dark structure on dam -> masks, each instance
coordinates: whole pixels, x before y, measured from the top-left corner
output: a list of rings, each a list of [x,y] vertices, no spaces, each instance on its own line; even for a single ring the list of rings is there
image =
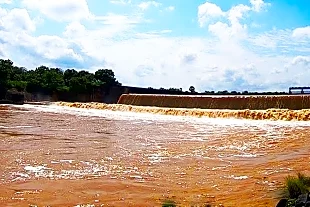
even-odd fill
[[[294,91],[294,94],[310,94],[310,87],[290,87],[289,90],[289,94],[293,94]]]

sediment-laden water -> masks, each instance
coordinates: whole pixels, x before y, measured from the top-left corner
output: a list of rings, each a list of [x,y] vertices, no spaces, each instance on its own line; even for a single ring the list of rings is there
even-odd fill
[[[148,113],[160,115],[188,116],[196,117],[213,118],[229,118],[242,119],[265,120],[271,120],[294,121],[310,121],[310,109],[293,110],[285,109],[272,108],[265,110],[251,110],[247,109],[243,110],[219,109],[212,109],[190,108],[174,108],[164,107],[144,106],[140,106],[120,104],[91,103],[79,103],[57,102],[56,105],[60,106],[64,106],[74,108],[79,108],[96,109],[118,111],[131,112]]]
[[[309,173],[310,153],[309,135],[310,122],[290,121],[250,120],[164,115],[112,110],[84,109],[53,105],[45,106],[25,105],[21,106],[0,106],[0,206],[80,206],[89,204],[91,206],[160,206],[165,199],[173,200],[182,206],[202,206],[206,203],[228,206],[273,206],[277,203],[279,195],[278,190],[286,176],[300,172]]]

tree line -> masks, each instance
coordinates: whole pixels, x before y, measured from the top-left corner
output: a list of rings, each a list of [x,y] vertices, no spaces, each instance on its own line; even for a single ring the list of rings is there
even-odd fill
[[[172,88],[166,89],[161,87],[161,88],[155,90],[159,90],[162,91],[166,93],[170,93],[177,92],[181,94],[183,93],[188,94],[207,95],[276,95],[289,94],[286,92],[251,92],[246,90],[241,92],[235,91],[230,91],[226,90],[220,91],[206,91],[199,93],[200,92],[196,92],[196,90],[194,86],[190,86],[188,90],[189,91],[183,91],[183,89],[181,88]],[[151,87],[150,87],[147,89],[155,89]]]
[[[15,66],[11,60],[0,59],[0,99],[4,97],[7,90],[14,89],[20,92],[39,93],[49,95],[65,92],[73,94],[88,94],[99,88],[109,90],[110,87],[115,86],[120,86],[121,84],[116,80],[114,72],[110,69],[99,69],[94,73],[89,72],[84,70],[78,71],[74,69],[69,69],[63,70],[60,68],[51,68],[44,66],[40,66],[33,70],[28,70],[24,67]]]

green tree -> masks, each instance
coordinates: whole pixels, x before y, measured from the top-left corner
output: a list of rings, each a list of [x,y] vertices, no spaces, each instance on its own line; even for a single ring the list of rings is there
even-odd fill
[[[22,67],[13,66],[9,72],[8,79],[8,87],[14,89],[15,89],[18,91],[25,91],[27,86],[27,85],[26,77],[25,76],[27,72],[26,68]]]
[[[12,89],[20,91],[26,91],[32,93],[42,93],[46,95],[53,95],[62,93],[62,97],[67,97],[61,92],[68,92],[72,95],[84,94],[94,94],[94,91],[101,90],[108,90],[115,85],[121,85],[116,79],[113,71],[109,69],[99,69],[94,74],[84,70],[80,71],[76,71],[75,69],[68,69],[65,71],[59,68],[52,68],[42,65],[33,70],[27,70],[26,68],[14,66],[12,61],[0,59],[0,98],[4,98],[7,90]]]
[[[195,92],[195,87],[194,86],[190,86],[189,89],[189,90],[191,93],[195,93],[196,91]]]
[[[95,77],[98,82],[99,85],[108,88],[113,87],[111,86],[122,85],[116,80],[114,72],[110,69],[100,69],[95,72]]]
[[[96,80],[94,74],[91,73],[87,71],[80,71],[77,73],[75,73],[71,71],[70,74],[72,75],[71,78],[66,80],[70,91],[74,93],[90,93],[92,92],[94,87],[96,84]]]
[[[27,71],[26,68],[22,67],[13,66],[9,72],[8,77],[9,80],[14,81],[23,81],[25,77],[24,77]]]
[[[10,60],[5,60],[1,59],[0,62],[0,98],[4,98],[5,95],[7,90],[9,88],[8,81],[9,83],[9,78],[10,70],[11,72],[13,66],[13,62]]]
[[[63,72],[61,69],[57,68],[53,68],[46,70],[43,77],[43,81],[45,90],[49,93],[52,94],[56,92],[58,92],[67,91],[68,89],[65,85],[64,79]]]
[[[6,86],[8,78],[9,78],[9,75],[13,67],[13,62],[10,60],[2,60],[1,58],[0,63],[0,84],[3,84],[3,86]]]
[[[172,91],[182,92],[182,88],[170,88],[167,90]]]
[[[73,77],[77,77],[78,76],[78,72],[74,69],[67,69],[64,73],[64,81],[67,87],[68,85],[69,87],[70,81]]]
[[[27,82],[26,91],[31,93],[36,92],[38,92],[42,90],[41,79],[36,72],[37,71],[32,70],[28,71],[25,75],[25,78]]]

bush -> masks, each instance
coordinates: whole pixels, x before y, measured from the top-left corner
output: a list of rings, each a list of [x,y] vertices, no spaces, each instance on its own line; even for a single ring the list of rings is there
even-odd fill
[[[166,200],[165,202],[164,200],[164,204],[163,202],[162,207],[176,207],[176,203],[174,201],[170,200]]]
[[[286,179],[285,187],[286,193],[288,198],[293,199],[297,199],[299,195],[307,193],[310,191],[310,177],[308,177],[301,173],[299,173],[298,172],[297,177],[293,176],[288,176]]]

